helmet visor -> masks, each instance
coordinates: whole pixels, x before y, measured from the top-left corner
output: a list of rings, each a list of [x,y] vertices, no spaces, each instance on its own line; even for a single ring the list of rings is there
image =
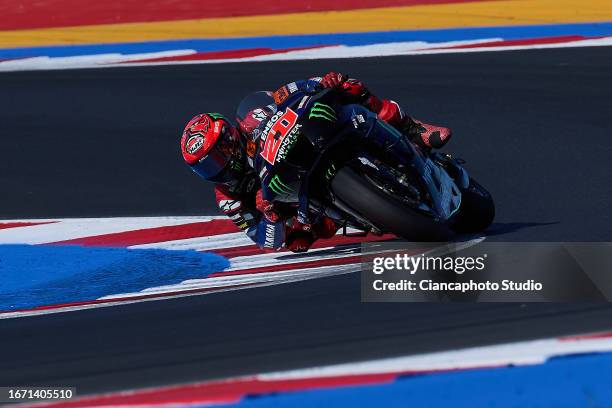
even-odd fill
[[[199,161],[191,166],[192,170],[199,175],[207,180],[219,183],[224,183],[230,181],[232,177],[231,164],[236,153],[237,145],[238,141],[234,130],[231,126],[225,126],[215,144],[211,149],[206,156],[202,157]]]

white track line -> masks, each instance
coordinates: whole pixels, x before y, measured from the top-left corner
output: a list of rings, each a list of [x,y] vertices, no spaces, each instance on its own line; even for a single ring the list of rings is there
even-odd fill
[[[88,55],[69,57],[38,57],[0,62],[0,71],[47,70],[65,69],[155,66],[198,64],[216,64],[220,63],[307,60],[339,58],[354,58],[411,55],[491,52],[538,49],[608,46],[612,45],[612,37],[606,37],[599,39],[589,39],[547,44],[531,44],[510,46],[488,47],[433,49],[444,47],[451,47],[459,45],[477,45],[484,42],[497,41],[503,41],[503,38],[496,38],[429,43],[420,41],[374,44],[358,46],[337,45],[314,49],[301,50],[242,58],[234,58],[206,60],[148,62],[139,62],[129,63],[126,61],[149,58],[189,55],[196,52],[192,50],[182,50],[166,51],[158,53],[125,55],[121,54],[108,54]]]
[[[525,365],[540,364],[555,356],[600,352],[612,352],[612,337],[606,338],[589,338],[570,340],[556,338],[477,347],[409,356],[389,358],[371,361],[341,364],[265,374],[256,377],[261,380],[298,379],[388,373],[444,371],[466,369],[480,367],[494,367],[512,365]]]
[[[43,220],[0,220],[0,223],[17,222],[34,222],[57,221],[52,223],[39,225],[0,229],[0,244],[42,244],[59,241],[138,230],[143,229],[180,225],[198,222],[207,222],[220,217],[118,217],[116,218],[86,218]]]

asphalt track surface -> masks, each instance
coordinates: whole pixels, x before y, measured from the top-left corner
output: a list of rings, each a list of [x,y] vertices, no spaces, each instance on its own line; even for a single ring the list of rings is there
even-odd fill
[[[11,73],[0,74],[0,184],[2,188],[0,218],[80,216],[215,214],[211,186],[202,183],[182,165],[177,142],[184,123],[199,111],[218,111],[230,115],[243,94],[334,69],[347,72],[366,81],[374,92],[398,100],[414,116],[453,127],[455,135],[447,150],[464,157],[476,177],[493,192],[499,213],[488,239],[512,241],[612,241],[612,223],[608,212],[612,205],[610,114],[609,90],[612,86],[612,49],[594,48],[379,58],[375,59],[312,61]],[[347,275],[293,284],[45,316],[0,321],[0,384],[76,385],[81,393],[131,388],[339,362],[574,333],[612,328],[612,306],[605,304],[458,304],[360,304],[358,275]]]

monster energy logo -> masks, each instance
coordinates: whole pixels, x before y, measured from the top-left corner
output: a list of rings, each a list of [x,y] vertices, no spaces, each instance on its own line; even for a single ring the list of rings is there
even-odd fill
[[[298,138],[298,132],[301,127],[301,124],[296,124],[294,128],[290,131],[292,132],[284,138],[278,151],[276,159],[277,161],[285,160],[290,150],[296,142]]]
[[[231,164],[231,168],[236,171],[240,172],[243,170],[243,166],[241,162],[237,160],[234,160]]]
[[[279,176],[275,175],[271,180],[269,184],[270,189],[276,193],[277,194],[290,194],[293,190],[291,187],[282,182]]]
[[[309,119],[315,118],[319,118],[333,122],[337,120],[334,110],[328,105],[316,102],[310,110]]]

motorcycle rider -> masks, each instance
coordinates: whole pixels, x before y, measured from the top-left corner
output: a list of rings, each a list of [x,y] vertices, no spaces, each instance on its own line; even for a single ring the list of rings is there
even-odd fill
[[[293,252],[306,252],[318,238],[333,238],[338,228],[334,221],[326,217],[321,217],[311,224],[302,224],[294,217],[287,220],[280,215],[273,202],[263,199],[258,176],[247,163],[247,158],[255,154],[255,145],[252,141],[253,132],[257,131],[258,127],[276,108],[272,102],[268,107],[255,104],[237,118],[239,129],[231,124],[228,119],[217,113],[200,114],[191,119],[184,130],[181,139],[181,151],[185,162],[198,176],[215,183],[216,201],[221,211],[226,215],[261,248],[278,249],[284,245]],[[395,101],[379,98],[370,92],[362,81],[334,72],[330,72],[323,77],[287,84],[275,92],[260,92],[278,104],[296,87],[307,83],[318,82],[317,86],[323,88],[336,88],[349,103],[358,103],[377,114],[378,118],[393,126],[425,150],[442,147],[452,137],[450,128],[431,125],[407,116]]]

